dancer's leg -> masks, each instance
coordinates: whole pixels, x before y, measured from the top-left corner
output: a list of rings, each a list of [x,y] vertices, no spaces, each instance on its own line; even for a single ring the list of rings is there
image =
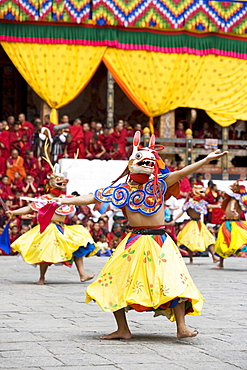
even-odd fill
[[[177,330],[177,337],[180,338],[195,337],[199,333],[198,330],[191,331],[186,327],[185,320],[185,303],[184,301],[180,303],[179,303],[173,308],[176,320]]]
[[[220,259],[215,255],[214,246],[215,245],[210,245],[208,248],[209,251],[212,256],[214,264],[215,263],[220,261]]]
[[[224,258],[220,257],[220,261],[218,265],[212,268],[215,269],[223,269],[224,267]]]
[[[117,324],[117,330],[114,332],[108,335],[101,336],[100,338],[103,339],[130,339],[132,336],[127,322],[124,308],[114,312],[114,316],[116,320]]]
[[[40,264],[40,278],[38,282],[37,281],[37,285],[44,285],[45,279],[45,275],[47,270],[49,266],[49,265],[45,263],[41,263],[43,264]]]
[[[80,278],[81,282],[84,282],[90,280],[94,278],[95,274],[90,275],[86,274],[84,270],[84,266],[83,257],[74,257],[75,264],[77,268]]]
[[[190,262],[188,263],[192,265],[193,263],[193,252],[189,249],[187,249],[188,251]]]

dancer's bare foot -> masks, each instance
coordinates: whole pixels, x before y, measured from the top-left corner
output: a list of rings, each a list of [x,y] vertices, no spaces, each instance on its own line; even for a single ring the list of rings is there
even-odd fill
[[[131,331],[125,331],[121,332],[117,330],[117,331],[114,332],[108,335],[104,335],[100,337],[100,339],[104,339],[108,340],[115,339],[128,339],[132,338],[132,336],[130,332]]]
[[[193,265],[194,264],[192,260],[191,262],[190,260],[189,265]]]
[[[44,285],[45,281],[44,279],[41,279],[35,284],[40,285]]]
[[[218,265],[212,268],[213,269],[224,269],[224,268],[223,264],[219,263]]]
[[[214,257],[213,259],[213,263],[216,263],[220,261],[220,258]]]
[[[191,337],[196,337],[199,333],[199,331],[197,330],[191,331],[189,330],[185,327],[186,328],[182,329],[177,332],[177,336],[179,339]]]
[[[86,275],[86,274],[82,276],[80,276],[80,280],[81,282],[85,282],[94,278],[95,276],[95,274],[90,275]]]

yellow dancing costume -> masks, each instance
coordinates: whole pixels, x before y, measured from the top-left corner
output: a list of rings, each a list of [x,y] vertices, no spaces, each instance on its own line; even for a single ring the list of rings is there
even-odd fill
[[[216,253],[223,258],[226,258],[232,255],[239,257],[247,257],[247,222],[239,219],[232,219],[226,218],[225,222],[221,226],[219,230],[216,242],[215,249]],[[226,197],[222,205],[222,209],[226,210],[226,208],[231,198],[234,198],[238,203],[241,209],[244,213],[247,219],[247,195],[246,191],[245,186],[239,184],[240,193],[227,192]]]
[[[50,264],[61,263],[71,267],[73,260],[73,255],[78,256],[83,256],[88,257],[95,254],[98,249],[90,233],[81,225],[74,225],[68,226],[61,222],[51,221],[44,231],[40,234],[40,225],[36,226],[18,238],[11,246],[14,252],[19,252],[27,264],[35,264],[46,263]],[[75,212],[75,207],[63,205],[54,212],[60,215],[69,215]],[[44,206],[43,200],[51,199],[48,195],[40,197],[42,202],[33,202],[30,207],[37,212],[40,209]]]
[[[205,225],[201,220],[194,220],[192,219],[186,224],[182,230],[178,233],[177,238],[177,242],[178,246],[184,246],[192,251],[197,251],[202,252],[206,250],[210,245],[215,245],[215,238],[210,232]],[[207,214],[207,204],[204,200],[196,201],[192,199],[185,203],[182,209],[184,212],[191,208],[195,211],[200,214]]]
[[[173,307],[181,300],[185,300],[185,314],[200,315],[203,302],[203,298],[193,282],[177,247],[163,227],[133,229],[118,246],[97,278],[95,282],[88,286],[86,302],[95,300],[104,311],[113,312],[125,307],[134,309],[139,312],[146,311],[154,311],[159,314],[163,314],[173,321],[175,320]],[[104,189],[100,189],[95,192],[95,198],[102,202],[111,202],[114,206],[121,207],[126,206],[132,211],[148,215],[156,213],[160,209],[166,190],[166,183],[162,180],[158,181],[159,193],[157,200],[150,196],[150,190],[153,186],[153,179],[144,185],[139,186],[138,190],[132,188],[130,184],[121,184],[115,187],[111,186]]]
[[[215,252],[224,259],[233,255],[240,257],[247,257],[247,223],[246,221],[227,219],[221,226],[219,230],[215,246]]]

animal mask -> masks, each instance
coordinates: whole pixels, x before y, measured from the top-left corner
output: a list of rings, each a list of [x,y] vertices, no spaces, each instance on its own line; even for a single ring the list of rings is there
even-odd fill
[[[55,164],[53,168],[53,173],[47,175],[47,176],[49,187],[66,191],[67,182],[68,184],[69,180],[65,178],[65,176],[63,174],[59,173],[59,165],[57,164]]]
[[[138,131],[135,135],[133,141],[133,150],[132,154],[129,159],[128,168],[130,172],[130,174],[144,174],[148,175],[148,178],[154,172],[156,160],[154,153],[154,151],[152,148],[155,144],[155,136],[153,135],[151,136],[149,144],[149,147],[145,148],[141,148],[139,147],[140,143],[140,132]]]
[[[43,158],[50,166],[52,170],[52,173],[47,175],[46,192],[49,193],[49,192],[54,194],[58,196],[64,192],[65,192],[67,184],[70,180],[66,179],[64,174],[60,173],[60,167],[58,163],[56,163],[53,167],[53,165],[48,154],[48,141],[46,141],[44,148],[44,152],[45,154]],[[65,172],[72,166],[73,166],[74,162],[70,166],[65,169],[64,172]],[[75,161],[77,159],[78,153],[75,157]]]
[[[193,200],[198,201],[199,201],[205,198],[205,193],[206,189],[201,185],[194,185],[191,190],[190,197],[191,198],[193,198]]]

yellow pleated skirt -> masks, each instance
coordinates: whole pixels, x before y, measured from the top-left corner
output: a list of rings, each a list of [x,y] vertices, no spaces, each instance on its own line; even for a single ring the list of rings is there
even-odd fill
[[[210,245],[214,245],[215,243],[215,238],[210,232],[202,221],[198,221],[190,220],[178,234],[177,237],[177,242],[178,246],[184,246],[190,250],[193,251],[198,251],[202,252],[206,250]]]
[[[215,252],[223,258],[226,258],[232,255],[235,255],[241,257],[247,257],[247,221],[225,221],[221,226],[219,230],[215,246]]]
[[[25,261],[29,264],[50,263],[48,264],[61,263],[71,265],[69,262],[73,256],[73,252],[77,251],[80,247],[88,248],[88,245],[94,245],[95,249],[91,248],[87,256],[91,256],[97,252],[96,246],[89,232],[81,225],[75,225],[69,226],[59,223],[51,222],[42,234],[40,230],[39,224],[18,238],[11,246],[14,252],[19,252]]]
[[[90,284],[87,289],[86,302],[95,300],[104,311],[113,312],[126,307],[134,309],[139,312],[146,311],[155,311],[168,317],[171,321],[175,320],[173,308],[181,299],[185,300],[186,313],[193,315],[199,315],[201,311],[203,302],[203,298],[191,278],[180,253],[177,247],[169,235],[139,235],[129,233],[119,245],[104,267],[94,283]]]

